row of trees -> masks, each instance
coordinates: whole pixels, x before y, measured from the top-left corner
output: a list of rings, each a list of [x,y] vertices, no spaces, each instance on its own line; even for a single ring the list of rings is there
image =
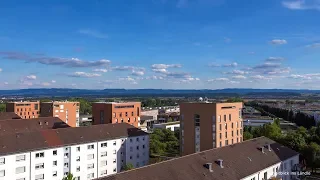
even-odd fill
[[[146,99],[142,99],[141,102],[142,107],[152,107],[169,106],[176,106],[178,104],[177,101],[177,100],[170,98],[165,99],[155,98],[148,98]]]
[[[6,110],[6,104],[2,103],[0,103],[0,112],[5,112]]]
[[[287,121],[289,121],[295,123],[299,126],[302,126],[308,129],[316,125],[316,124],[315,120],[313,116],[309,116],[304,113],[300,112],[299,111],[295,113],[291,110],[284,109],[273,107],[267,106],[269,105],[264,105],[256,103],[251,103],[250,105],[259,110],[262,112],[262,115],[270,115],[267,113],[270,113],[277,117],[281,118]]]
[[[290,131],[286,134],[281,134],[280,122],[278,118],[271,124],[266,124],[260,127],[244,127],[244,140],[246,140],[257,137],[264,136],[274,140],[300,153],[306,160],[308,167],[312,167],[312,171],[316,168],[320,168],[320,145],[319,147],[320,141],[320,126],[315,127],[315,126],[311,127],[309,130],[305,128],[300,126],[296,131]]]
[[[164,129],[155,129],[151,135],[150,136],[150,153],[151,155],[166,156],[176,156],[178,155],[180,150],[179,147],[179,131],[177,130],[174,132],[170,131],[172,130]]]

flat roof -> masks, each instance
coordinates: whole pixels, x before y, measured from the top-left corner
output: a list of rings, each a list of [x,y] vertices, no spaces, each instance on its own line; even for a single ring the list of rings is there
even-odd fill
[[[91,143],[99,141],[109,140],[121,138],[126,137],[132,137],[137,136],[148,135],[147,133],[129,124],[125,123],[120,123],[118,124],[106,124],[87,126],[83,127],[69,128],[55,129],[25,132],[21,133],[14,133],[6,134],[1,136],[0,145],[0,156],[4,156],[4,155],[20,153],[59,147],[78,144]]]
[[[155,125],[171,125],[180,124],[180,121],[176,121],[172,122],[168,122],[166,123],[154,124]]]
[[[207,180],[211,179],[224,180],[229,180],[242,179],[248,176],[295,156],[300,154],[290,149],[265,137],[261,137],[231,145],[213,149],[193,154],[170,160],[139,168],[128,171],[122,172],[106,177],[99,179],[102,180],[145,180],[149,179],[160,180],[172,180],[176,179],[181,180]],[[266,147],[263,154],[260,148],[270,143],[271,150],[270,152]],[[212,163],[212,168],[213,172],[211,172],[205,166],[206,163]],[[223,168],[220,167],[217,162],[220,158],[222,160]]]

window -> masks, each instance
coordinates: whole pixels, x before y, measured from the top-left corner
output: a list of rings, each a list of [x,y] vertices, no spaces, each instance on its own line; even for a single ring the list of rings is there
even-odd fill
[[[5,170],[0,170],[0,177],[4,177],[5,175]]]
[[[25,180],[25,178],[18,178],[20,179],[15,179],[18,180]]]
[[[88,164],[87,169],[93,169],[94,168],[94,164],[92,163],[93,164]]]
[[[130,137],[130,142],[134,142],[133,141]]]
[[[107,155],[107,151],[105,152],[101,152],[101,157],[106,157]]]
[[[80,161],[80,157],[79,155],[76,159],[77,163],[78,162]]]
[[[227,123],[225,123],[225,130],[227,130]]]
[[[145,141],[145,137],[143,137],[143,141]]]
[[[234,128],[234,124],[232,122],[231,126],[232,130]]]
[[[79,172],[80,172],[80,166],[77,166],[76,171]]]
[[[231,144],[235,143],[234,142],[234,140],[232,138]]]
[[[87,148],[88,150],[93,149],[94,149],[94,145],[92,144],[93,145],[88,145]]]
[[[222,134],[220,132],[219,134],[220,140],[222,138]]]
[[[102,172],[101,170],[101,176],[107,175],[107,170],[103,170]]]
[[[57,177],[57,171],[54,171],[52,176],[55,177]]]
[[[107,161],[101,161],[101,166],[106,166],[107,165]]]
[[[225,123],[227,119],[227,115],[224,115],[224,121]]]
[[[239,131],[237,129],[237,137],[239,135]]]
[[[57,166],[57,161],[53,161],[53,166]]]
[[[115,160],[114,158],[113,163],[116,163],[116,159]]]
[[[69,154],[67,153],[65,153],[64,156],[66,158],[68,158]]]
[[[229,121],[231,121],[232,117],[231,119],[232,115],[230,113],[229,116]]]
[[[115,167],[113,170],[113,172],[116,172],[117,171]]]
[[[136,149],[139,150],[139,146],[137,146]]]
[[[267,180],[267,172],[265,172],[264,175],[264,179]]]
[[[255,180],[255,177],[254,177],[249,180]]]
[[[196,114],[194,116],[194,121],[196,128],[198,126],[199,128],[200,124],[200,115]]]
[[[102,142],[101,147],[107,147],[107,143],[103,143]]]
[[[67,176],[68,174],[68,172],[64,172],[64,176]]]
[[[18,155],[20,156],[16,156],[16,162],[25,161],[25,155]]]
[[[225,132],[225,138],[227,138],[227,132]]]
[[[222,125],[220,123],[219,128],[220,132],[222,129]]]
[[[225,144],[227,147],[228,143],[228,140],[225,140]]]
[[[139,138],[137,136],[136,141],[139,142]]]
[[[77,152],[80,152],[80,147],[81,146],[77,147]]]
[[[117,153],[115,149],[113,153],[114,154],[116,154]]]
[[[91,154],[87,155],[87,160],[91,160],[94,159],[94,154]]]
[[[42,153],[36,153],[35,157],[37,158],[41,158],[44,157],[44,152],[40,152]]]
[[[219,114],[218,118],[218,122],[221,122],[221,116]]]
[[[232,136],[233,137],[234,136],[234,132],[232,131],[231,130]]]
[[[133,150],[133,147],[130,147],[130,152],[134,151]]]
[[[104,124],[104,111],[102,110],[100,110],[100,124]]]
[[[116,141],[115,142],[114,140],[113,145],[116,146]]]
[[[142,145],[143,149],[145,149],[145,145]]]
[[[130,118],[128,118],[128,122],[130,122]]]
[[[36,170],[41,169],[45,168],[44,167],[44,163],[39,163],[41,164],[36,164],[35,167]]]
[[[222,141],[220,141],[220,147],[222,147]]]
[[[132,156],[130,156],[130,159],[132,159]]]
[[[242,116],[242,110],[240,108],[239,113],[239,117],[241,120]]]
[[[35,176],[35,180],[44,180],[44,174],[40,174]]]
[[[69,166],[69,164],[68,163],[64,163],[64,167],[68,168]]]
[[[91,173],[87,175],[88,180],[89,179],[94,178],[94,173]]]
[[[128,112],[125,112],[125,116],[128,116]]]
[[[290,166],[292,169],[293,165],[294,165],[293,160],[290,160]]]
[[[113,117],[116,117],[116,113],[113,113]]]
[[[21,167],[17,167],[16,170],[16,174],[24,173],[26,168],[25,167],[25,166]]]
[[[58,155],[57,154],[57,150],[54,150],[53,153],[54,156]]]
[[[141,157],[139,156],[141,155],[137,154],[137,158]]]

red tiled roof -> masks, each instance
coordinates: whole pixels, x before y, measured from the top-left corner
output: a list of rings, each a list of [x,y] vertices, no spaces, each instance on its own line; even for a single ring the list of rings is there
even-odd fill
[[[267,168],[282,161],[298,155],[298,153],[265,137],[258,138],[227,146],[220,148],[213,149],[171,160],[120,173],[99,179],[100,180],[157,180],[236,180],[241,179]],[[271,152],[266,149],[264,154],[259,148],[266,144],[271,144]],[[213,172],[210,172],[204,165],[207,163],[212,163],[212,168]],[[217,163],[218,159],[223,159],[223,169]]]
[[[71,126],[68,125],[60,119],[56,117],[41,117],[39,118],[30,119],[26,119],[4,120],[0,121],[0,137],[5,134],[16,133],[21,133],[25,132],[42,130],[47,129],[67,128]]]
[[[22,118],[15,113],[13,112],[0,112],[0,122],[1,120],[16,119],[20,119]]]
[[[89,126],[73,128],[51,129],[42,130],[38,131],[30,131],[19,133],[8,133],[0,136],[0,156],[4,155],[37,150],[57,147],[78,144],[87,143],[105,140],[114,139],[125,137],[148,135],[145,132],[131,125],[124,123],[117,124],[106,124]]]

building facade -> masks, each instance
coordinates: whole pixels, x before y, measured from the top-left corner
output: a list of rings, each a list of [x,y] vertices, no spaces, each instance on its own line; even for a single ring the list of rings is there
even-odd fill
[[[6,112],[13,112],[15,113],[23,119],[25,119],[38,118],[40,113],[40,102],[38,101],[23,101],[19,102],[10,102],[6,103]]]
[[[94,125],[99,124],[107,124],[126,123],[130,124],[136,127],[139,127],[141,104],[140,102],[126,102],[122,103],[112,102],[99,102],[97,103],[93,103],[92,106],[92,111],[93,123]]]
[[[79,127],[80,120],[79,115],[80,103],[78,102],[58,101],[54,101],[52,102],[44,102],[40,104],[41,108],[41,112],[40,113],[41,117],[57,117],[59,118],[70,126],[73,127]]]
[[[265,137],[260,137],[232,145],[208,150],[177,158],[130,171],[120,173],[101,179],[102,180],[122,180],[126,179],[135,180],[147,179],[168,180],[180,179],[187,180],[207,180],[211,179],[218,180],[267,180],[272,178],[276,178],[284,180],[294,180],[298,178],[297,172],[302,170],[299,161],[299,154],[291,149],[273,141]]]
[[[171,131],[175,131],[180,129],[180,122],[178,121],[174,122],[172,122],[159,124],[155,124],[153,125],[153,129],[167,129]]]
[[[147,134],[130,125],[120,125],[99,125],[100,127],[91,126],[89,127],[69,128],[56,130],[49,130],[45,133],[41,132],[26,133],[19,135],[21,140],[30,139],[35,135],[42,136],[47,139],[47,143],[40,142],[42,138],[34,138],[34,143],[30,143],[28,147],[17,147],[17,151],[14,151],[8,142],[0,142],[1,147],[5,146],[11,150],[4,148],[0,151],[0,180],[41,180],[45,179],[56,180],[60,180],[69,173],[72,173],[76,180],[80,180],[94,179],[114,174],[120,172],[123,166],[130,163],[135,167],[141,167],[149,164],[149,138]],[[12,138],[17,138],[15,134],[10,137],[7,135],[5,141]],[[64,137],[61,135],[69,135],[69,137]],[[110,134],[104,133],[109,131]],[[127,135],[123,134],[129,132]]]
[[[180,149],[181,155],[186,155],[214,148],[221,147],[241,142],[243,141],[243,130],[242,111],[243,103],[214,103],[198,102],[196,103],[184,103],[180,104],[180,112],[181,116],[180,121]]]

